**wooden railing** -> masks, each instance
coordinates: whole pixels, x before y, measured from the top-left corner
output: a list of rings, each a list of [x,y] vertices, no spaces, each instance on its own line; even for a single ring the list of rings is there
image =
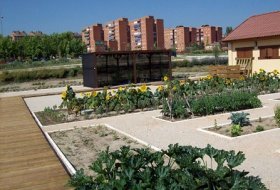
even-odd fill
[[[252,64],[253,58],[236,58],[236,65],[239,65],[240,66],[240,70],[243,71],[246,76],[250,76],[252,72]]]

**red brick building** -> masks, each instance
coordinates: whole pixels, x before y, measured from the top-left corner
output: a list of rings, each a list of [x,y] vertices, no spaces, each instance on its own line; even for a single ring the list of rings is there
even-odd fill
[[[104,42],[105,40],[107,44],[107,48],[111,50],[117,50],[121,51],[130,50],[130,30],[128,20],[127,18],[122,18],[109,22],[104,28],[103,26],[104,34]]]
[[[213,44],[216,43],[220,43],[222,40],[222,27],[211,26],[207,25],[202,25],[197,31],[197,43],[199,44],[203,44],[204,46],[208,46]]]
[[[176,51],[179,52],[185,52],[186,48],[186,47],[190,46],[195,43],[196,43],[196,28],[180,26],[178,26],[174,29],[165,29],[164,35],[165,39],[165,48],[167,49],[176,48]]]
[[[148,16],[138,19],[134,20],[129,23],[130,27],[130,31],[131,47],[132,50],[147,50],[160,49],[164,49],[164,24],[162,19],[156,19],[155,20],[153,16]]]
[[[87,51],[90,52],[96,52],[105,51],[106,49],[106,45],[104,39],[104,32],[102,28],[102,24],[96,24],[85,28],[82,32],[82,39],[84,43],[85,43],[87,47]]]

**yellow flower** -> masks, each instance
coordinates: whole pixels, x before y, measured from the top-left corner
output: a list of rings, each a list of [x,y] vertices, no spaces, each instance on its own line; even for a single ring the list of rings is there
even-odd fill
[[[97,95],[97,92],[96,91],[92,91],[91,95],[94,97],[98,96]]]
[[[240,80],[242,81],[245,80],[244,76],[240,76],[239,79]]]
[[[110,100],[110,94],[108,94],[107,93],[106,98],[107,101]]]
[[[64,90],[61,95],[61,98],[64,99],[66,98],[67,94],[66,90],[65,92]]]
[[[211,80],[213,77],[211,75],[207,75],[206,79],[207,78],[209,80]]]
[[[166,80],[170,79],[166,76],[164,76],[163,80],[164,78],[164,81],[168,81]]]
[[[120,87],[119,86],[118,91],[123,91],[123,89],[124,88]]]
[[[147,91],[147,87],[145,83],[144,85],[143,85],[139,88],[141,92],[146,92]]]
[[[87,92],[84,94],[88,97],[90,97],[91,96],[91,92]]]
[[[279,71],[275,69],[274,71],[273,69],[273,73],[276,75],[280,74],[279,73]]]
[[[225,82],[227,85],[231,84],[231,80],[230,79],[226,79]]]
[[[161,91],[165,88],[161,85],[157,87],[158,92],[159,91]]]
[[[265,69],[260,68],[259,71],[260,73],[265,71],[263,70]]]
[[[177,89],[175,85],[172,89],[175,91],[177,90]]]

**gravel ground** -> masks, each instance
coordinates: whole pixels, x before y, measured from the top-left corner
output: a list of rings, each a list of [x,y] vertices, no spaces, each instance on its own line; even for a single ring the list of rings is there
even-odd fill
[[[204,147],[209,144],[216,148],[230,150],[243,151],[246,156],[246,161],[237,169],[243,169],[249,171],[251,175],[259,175],[268,188],[278,190],[280,186],[280,171],[279,173],[280,165],[280,129],[268,131],[257,134],[231,139],[226,138],[202,131],[199,129],[206,127],[213,126],[215,118],[218,125],[219,125],[229,122],[228,118],[230,115],[229,113],[221,114],[175,122],[169,122],[155,118],[160,115],[160,110],[154,110],[156,111],[151,111],[122,115],[106,118],[83,121],[56,125],[44,127],[44,131],[52,131],[71,128],[69,127],[80,127],[95,124],[107,124],[121,131],[161,149],[165,149],[170,144],[178,143],[181,145],[191,145],[200,147]],[[280,98],[280,93],[274,93],[276,94],[271,94],[259,96],[262,102],[264,107],[245,111],[250,113],[250,118],[256,118],[270,116],[274,115],[274,109],[277,104],[280,104],[280,101],[275,101],[275,99]],[[32,112],[41,111],[43,110],[45,106],[51,106],[60,103],[60,96],[45,96],[43,97],[29,98],[25,100]]]

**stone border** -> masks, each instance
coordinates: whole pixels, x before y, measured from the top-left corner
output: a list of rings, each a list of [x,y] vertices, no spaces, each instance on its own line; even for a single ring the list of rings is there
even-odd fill
[[[43,130],[43,126],[34,113],[35,112],[31,112],[33,116],[34,117],[36,122],[43,132],[48,141],[57,155],[64,165],[68,172],[72,175],[76,173],[76,169],[73,166],[65,156],[49,135],[48,133]]]
[[[162,115],[154,116],[152,116],[152,118],[158,120],[170,123],[179,123],[188,121],[192,121],[202,119],[209,118],[207,117],[220,116],[225,115],[235,112],[233,113],[243,112],[259,109],[263,109],[268,107],[266,106],[261,106],[263,107],[255,108],[248,109],[235,111],[223,113],[218,114],[220,113],[218,113],[216,114],[203,116],[191,119],[183,119],[178,121],[174,121],[166,120],[159,117],[162,117]]]
[[[51,146],[63,164],[67,170],[71,175],[74,175],[76,172],[76,170],[69,160],[66,157],[60,149],[52,139],[49,134],[49,133],[62,131],[66,131],[76,129],[76,127],[71,127],[66,129],[60,130],[55,130],[47,132],[44,131],[43,128],[44,127],[36,116],[34,112],[31,112],[36,122],[43,132],[43,133]],[[115,128],[114,127],[110,125],[105,123],[101,123],[101,124],[90,125],[81,127],[78,128],[94,127],[98,125],[103,125],[109,129],[117,132],[134,140],[138,143],[143,145],[154,150],[155,151],[161,151],[161,149],[150,144],[127,133]]]
[[[280,130],[280,128],[276,128],[272,129],[259,132],[248,134],[238,136],[234,137],[231,137],[217,133],[212,131],[208,131],[207,129],[215,127],[212,125],[210,126],[199,128],[196,130],[202,132],[212,135],[213,135],[230,140],[238,139],[246,137],[260,134],[265,133],[272,132],[278,130]],[[226,122],[224,123],[223,123],[217,126],[221,127],[224,127],[232,123],[230,122]],[[270,116],[260,117],[263,119],[269,118],[275,116],[273,115],[268,115]],[[254,118],[250,119],[250,121],[255,121],[259,119],[257,118]]]

